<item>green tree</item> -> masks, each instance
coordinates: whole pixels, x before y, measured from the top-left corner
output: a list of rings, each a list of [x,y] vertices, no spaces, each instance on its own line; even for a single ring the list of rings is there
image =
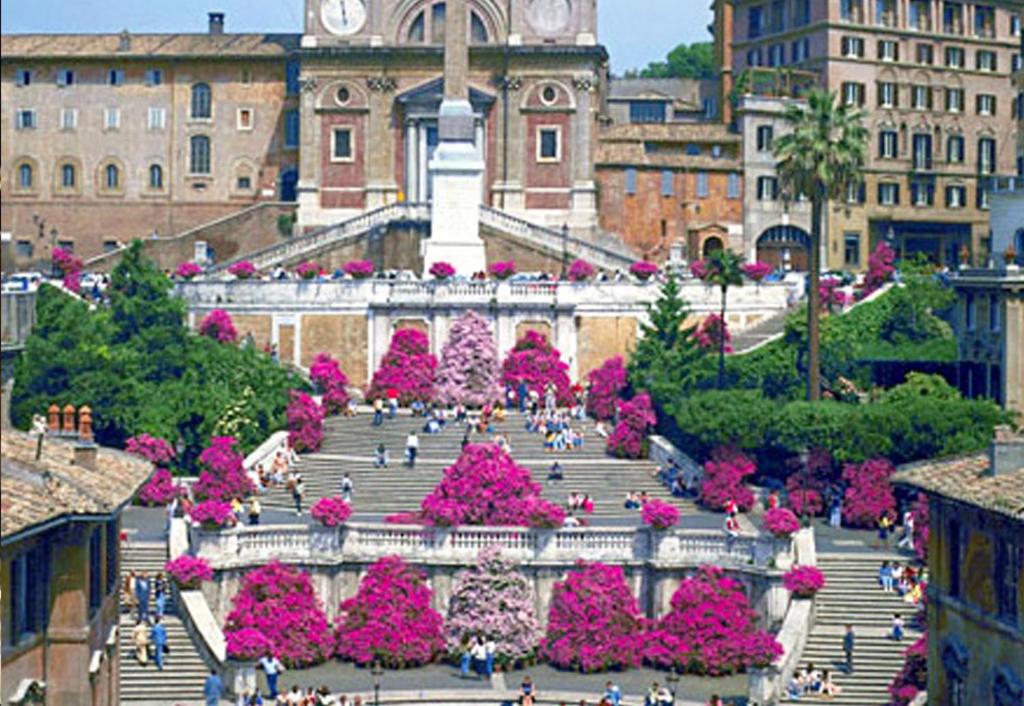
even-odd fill
[[[709,42],[698,42],[691,44],[679,44],[668,53],[665,61],[650,62],[646,67],[637,71],[626,72],[626,77],[659,78],[711,79],[715,77],[714,54],[713,44]]]
[[[844,198],[849,188],[856,188],[861,182],[867,152],[868,132],[863,123],[863,113],[837,101],[835,93],[816,90],[809,93],[807,107],[790,104],[783,117],[793,130],[775,141],[775,155],[778,160],[778,169],[785,193],[791,198],[802,196],[810,199],[812,207],[810,249],[810,272],[808,318],[808,400],[820,400],[820,335],[819,328],[820,306],[821,241],[824,217],[828,203],[833,200]]]
[[[743,258],[731,250],[723,248],[711,252],[704,260],[705,269],[703,279],[705,283],[718,287],[721,295],[720,313],[721,331],[719,338],[718,374],[717,385],[719,389],[724,389],[726,377],[725,372],[725,342],[727,299],[728,289],[732,286],[743,286],[743,275],[742,270]]]

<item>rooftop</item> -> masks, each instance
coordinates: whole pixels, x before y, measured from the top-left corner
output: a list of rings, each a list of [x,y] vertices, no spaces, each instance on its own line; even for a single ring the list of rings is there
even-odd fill
[[[0,36],[0,53],[4,60],[19,58],[100,58],[108,60],[118,57],[133,58],[224,57],[283,57],[299,46],[300,34],[229,33],[220,34],[200,33],[126,34],[127,42],[122,44],[122,33],[109,34],[7,34]]]
[[[893,478],[894,483],[920,489],[928,494],[979,507],[1024,522],[1024,467],[995,476],[989,475],[990,457],[987,452],[945,460],[932,460],[902,466]]]
[[[45,437],[40,458],[35,458],[38,437],[24,432],[5,430],[0,440],[0,477],[2,481],[2,496],[0,500],[0,533],[5,543],[27,530],[58,520],[69,520],[78,515],[109,515],[117,511],[151,475],[153,468],[149,462],[116,450],[97,447],[96,470],[75,463],[75,442],[49,437]]]

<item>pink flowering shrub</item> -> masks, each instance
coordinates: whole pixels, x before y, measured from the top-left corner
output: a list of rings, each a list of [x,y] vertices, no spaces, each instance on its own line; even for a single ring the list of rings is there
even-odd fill
[[[175,271],[175,276],[182,279],[190,280],[202,273],[202,268],[197,264],[190,261],[179,263]]]
[[[656,530],[665,530],[677,525],[680,519],[680,514],[678,509],[673,504],[655,499],[647,502],[643,505],[641,514],[642,520],[645,524]]]
[[[329,528],[334,528],[344,524],[351,515],[352,511],[350,505],[340,497],[336,496],[328,496],[320,499],[311,507],[310,512],[311,517],[322,525]]]
[[[843,480],[847,482],[842,511],[842,518],[845,525],[853,527],[875,527],[883,513],[891,519],[895,519],[896,502],[890,483],[890,478],[895,469],[888,460],[881,458],[874,458],[859,464],[846,464],[843,469]]]
[[[638,261],[631,264],[629,270],[632,275],[642,280],[647,280],[657,275],[659,269],[656,264],[646,261]]]
[[[865,297],[880,288],[891,279],[894,272],[895,252],[885,242],[880,241],[873,252],[869,255],[867,272],[861,285],[860,296]]]
[[[906,706],[917,697],[918,693],[927,688],[928,666],[927,662],[928,652],[927,633],[909,647],[905,652],[905,658],[904,665],[888,687],[890,698],[887,706]]]
[[[774,508],[767,511],[764,515],[763,521],[765,529],[776,537],[781,538],[788,538],[800,529],[800,524],[796,515],[790,510],[786,508]]]
[[[600,420],[610,420],[614,418],[620,393],[624,390],[627,384],[627,372],[622,356],[615,356],[604,361],[601,366],[589,372],[587,376],[589,386],[586,401],[586,412],[590,417]]]
[[[192,521],[199,524],[204,529],[211,530],[227,528],[234,525],[237,519],[233,513],[230,503],[217,500],[205,500],[198,503],[191,508],[189,515]]]
[[[416,400],[428,402],[434,398],[434,380],[437,360],[429,351],[429,340],[425,334],[413,328],[401,328],[393,334],[390,345],[373,377],[366,395],[367,399],[384,399],[388,390],[393,389],[397,391],[400,404],[407,405]]]
[[[198,501],[207,500],[229,501],[234,498],[245,498],[255,490],[252,482],[243,467],[244,458],[237,448],[237,441],[232,437],[212,437],[209,446],[200,454],[199,461],[202,469],[198,479],[191,489],[194,497]]]
[[[322,394],[322,407],[325,415],[335,415],[341,413],[348,404],[349,398],[347,387],[349,382],[338,361],[327,353],[321,352],[313,360],[309,370],[310,380],[318,387]]]
[[[125,451],[145,459],[156,465],[163,465],[173,462],[176,454],[168,441],[162,438],[152,436],[144,432],[127,439],[125,446]]]
[[[517,389],[521,381],[525,382],[529,391],[537,393],[543,402],[546,388],[550,384],[554,386],[557,402],[562,405],[571,404],[573,399],[568,371],[568,365],[561,359],[559,351],[553,347],[545,335],[530,328],[507,355],[502,365],[502,384]]]
[[[242,661],[257,661],[268,654],[274,652],[274,647],[270,640],[260,631],[254,628],[242,628],[225,634],[227,656],[231,659]]]
[[[375,266],[373,262],[369,260],[355,260],[344,263],[343,268],[344,273],[356,279],[365,279],[370,277],[374,274]]]
[[[704,260],[696,260],[690,264],[690,271],[693,276],[698,279],[704,280],[707,275],[707,265]]]
[[[242,260],[232,264],[228,268],[228,273],[241,280],[246,280],[252,278],[256,273],[256,269],[253,263],[247,260]]]
[[[541,486],[533,481],[529,469],[518,465],[497,444],[468,444],[453,464],[446,469],[440,482],[421,502],[420,519],[427,524],[439,526],[474,525],[500,526],[561,526],[565,514],[560,507],[540,498]]]
[[[696,575],[684,580],[671,599],[672,609],[654,625],[643,641],[643,652],[646,663],[664,669],[675,669],[684,672],[717,676],[741,672],[751,667],[766,667],[782,654],[782,648],[768,632],[756,628],[757,615],[750,606],[742,584],[726,576],[720,567],[703,566]]]
[[[622,567],[587,562],[580,560],[565,579],[555,584],[552,592],[546,634],[540,649],[540,656],[557,667],[590,673],[637,666],[643,648],[645,621],[626,582]]]
[[[744,264],[741,269],[746,276],[754,282],[759,283],[772,273],[773,267],[766,263],[758,261]]]
[[[495,642],[495,662],[506,667],[512,667],[532,658],[543,635],[535,610],[535,597],[532,583],[518,570],[514,561],[502,555],[500,548],[495,545],[481,550],[474,565],[458,574],[449,603],[444,626],[447,650],[454,657],[459,657],[465,640],[479,636]]]
[[[456,273],[455,268],[450,264],[448,262],[438,261],[431,266],[429,270],[430,275],[439,280],[444,280],[453,277]]]
[[[477,312],[469,311],[454,322],[443,348],[435,379],[436,400],[443,405],[463,404],[469,407],[479,407],[501,400],[502,395],[499,377],[497,351],[489,322]]]
[[[212,580],[214,576],[213,570],[206,559],[184,554],[165,563],[164,569],[179,589],[188,590],[194,590],[199,588],[202,582]]]
[[[290,393],[290,401],[286,411],[289,444],[297,453],[314,452],[320,449],[323,439],[323,426],[324,412],[318,403],[307,393],[293,389]]]
[[[288,668],[300,668],[321,663],[331,656],[334,646],[331,631],[321,603],[314,590],[309,574],[298,569],[276,561],[246,573],[241,588],[232,600],[232,609],[227,618],[224,631],[226,639],[230,641],[232,635],[248,628],[260,632],[270,644],[272,653]],[[243,636],[234,638],[240,643]]]
[[[576,259],[571,264],[568,270],[567,275],[568,279],[572,281],[580,282],[589,280],[593,278],[596,272],[594,267],[588,262],[581,259]]]
[[[647,393],[641,393],[631,400],[618,402],[618,420],[607,440],[607,452],[619,458],[646,458],[648,451],[647,433],[657,422],[650,397]]]
[[[790,459],[787,463],[792,472],[787,476],[785,485],[789,506],[797,516],[821,516],[825,511],[823,495],[826,488],[833,480],[833,463],[831,455],[826,449],[815,447],[810,450],[805,459],[797,458]]]
[[[822,516],[824,509],[824,505],[822,497],[819,491],[814,489],[798,489],[788,490],[787,496],[790,507],[794,513],[800,516],[806,515],[811,516]],[[787,489],[789,484],[787,479]]]
[[[82,261],[65,248],[54,247],[51,256],[53,266],[59,270],[63,277],[63,286],[68,290],[77,294],[80,292],[80,276],[83,265]]]
[[[915,551],[920,561],[927,564],[928,552],[928,547],[930,532],[930,517],[928,497],[922,493],[918,493],[917,497],[913,506],[914,526],[914,533],[913,538]]]
[[[208,337],[222,343],[230,343],[236,341],[237,337],[237,332],[235,328],[230,314],[226,311],[222,309],[214,309],[202,319],[198,329],[200,334]]]
[[[747,511],[753,507],[755,499],[751,490],[744,485],[744,479],[754,474],[757,470],[753,460],[740,452],[719,447],[712,452],[712,458],[705,463],[703,477],[700,490],[699,503],[709,509],[719,511],[724,510],[730,501],[734,501],[740,510]]]
[[[306,261],[301,263],[295,268],[295,272],[301,279],[308,280],[314,279],[321,275],[324,271],[323,267],[318,263],[311,261]],[[352,263],[347,263],[346,266]]]
[[[814,596],[826,583],[824,574],[817,567],[797,565],[783,576],[783,581],[785,588],[798,598],[809,598]]]
[[[175,484],[171,474],[167,469],[158,468],[144,487],[138,493],[139,502],[146,506],[166,506],[175,499],[185,495],[185,489]]]
[[[708,314],[696,329],[692,335],[700,348],[715,351],[719,350],[720,343],[723,337],[725,342],[725,352],[730,354],[733,350],[731,343],[731,336],[727,325],[718,314]]]
[[[490,273],[496,278],[500,280],[506,280],[517,272],[515,261],[499,261],[492,263],[489,269]]]
[[[840,310],[852,303],[851,299],[846,293],[841,290],[842,284],[842,280],[832,277],[821,279],[819,286],[819,290],[822,309],[829,311]]]
[[[425,575],[396,556],[383,557],[372,565],[360,583],[356,595],[340,604],[336,634],[336,655],[363,666],[377,660],[385,667],[400,668],[422,665],[433,661],[445,648],[442,616],[431,608],[432,591],[427,584]]]

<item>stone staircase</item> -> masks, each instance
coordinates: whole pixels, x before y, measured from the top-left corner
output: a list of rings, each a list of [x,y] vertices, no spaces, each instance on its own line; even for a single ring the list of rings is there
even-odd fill
[[[904,601],[896,593],[888,594],[883,592],[877,580],[879,566],[883,560],[906,561],[906,557],[893,554],[873,553],[818,554],[818,567],[825,573],[826,585],[818,595],[817,618],[802,657],[801,668],[811,662],[818,670],[829,669],[842,692],[832,699],[805,695],[799,703],[849,704],[853,706],[882,706],[889,701],[887,686],[903,665],[903,652],[921,635],[913,619],[918,607]],[[856,634],[853,675],[843,672],[845,657],[842,646],[846,624],[852,625]],[[906,634],[902,642],[897,642],[889,638],[893,613],[900,613],[906,624]]]
[[[787,309],[771,315],[749,328],[738,332],[732,336],[732,343],[734,354],[746,353],[783,335],[788,317],[791,311]]]
[[[339,494],[342,475],[347,472],[354,483],[353,510],[362,519],[378,519],[383,515],[417,510],[422,499],[439,481],[445,468],[458,456],[463,429],[452,424],[438,436],[419,433],[420,449],[415,470],[404,466],[405,439],[411,428],[421,429],[424,419],[400,416],[376,428],[371,425],[372,416],[364,414],[353,418],[332,417],[325,421],[325,440],[321,452],[301,457],[299,468],[305,483],[304,511],[320,497]],[[584,423],[585,443],[583,449],[571,452],[545,453],[541,435],[525,431],[523,417],[513,412],[504,423],[495,426],[495,431],[509,438],[514,459],[531,470],[534,480],[543,486],[543,497],[563,505],[571,492],[588,493],[596,504],[593,518],[605,520],[638,521],[639,512],[624,510],[623,501],[627,492],[647,491],[650,496],[674,502],[683,513],[696,513],[697,509],[691,502],[673,498],[654,475],[657,466],[651,461],[627,461],[608,457],[604,450],[604,440],[595,433],[591,422]],[[263,499],[264,508],[294,509],[291,496],[285,489],[274,489]],[[389,469],[374,469],[372,459],[374,448],[383,441],[391,458]],[[546,480],[549,467],[556,460],[562,465],[564,481],[550,482]]]
[[[144,667],[136,660],[131,632],[135,624],[135,615],[128,612],[127,606],[122,606],[120,621],[120,703],[165,704],[177,703],[184,699],[201,700],[207,668],[177,615],[173,601],[169,601],[162,622],[167,629],[169,649],[163,671],[158,671],[152,658]],[[166,543],[130,541],[122,550],[122,579],[130,571],[145,571],[150,577],[163,570],[167,555]],[[151,592],[150,615],[155,613],[154,599]]]

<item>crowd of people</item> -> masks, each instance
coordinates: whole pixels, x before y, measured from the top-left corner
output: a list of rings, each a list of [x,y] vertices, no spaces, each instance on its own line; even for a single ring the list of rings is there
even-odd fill
[[[878,582],[884,593],[896,593],[908,603],[916,605],[921,602],[923,595],[923,587],[927,582],[927,567],[916,568],[910,563],[903,564],[899,562],[886,560],[879,566]]]
[[[827,669],[818,670],[813,663],[808,663],[806,666],[796,671],[789,681],[787,688],[787,697],[791,700],[799,700],[805,696],[813,696],[831,698],[840,694],[842,690],[833,680],[833,672]]]
[[[157,670],[163,670],[168,641],[166,628],[162,621],[170,594],[169,584],[162,573],[158,571],[151,579],[146,571],[130,571],[125,578],[121,589],[123,606],[136,615],[136,622],[132,632],[132,643],[134,647],[136,660],[143,666],[147,665],[152,657]]]

